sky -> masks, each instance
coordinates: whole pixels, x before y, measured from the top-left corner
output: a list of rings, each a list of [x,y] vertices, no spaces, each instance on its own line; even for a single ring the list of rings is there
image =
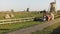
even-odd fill
[[[0,0],[0,11],[5,11],[13,9],[16,11],[22,11],[27,9],[25,8],[29,8],[31,10],[29,11],[34,11],[45,10],[43,9],[49,10],[50,6],[50,2],[53,2],[55,0]],[[56,0],[56,3],[57,5],[56,6],[58,11],[60,8],[60,4],[59,6],[60,0]]]

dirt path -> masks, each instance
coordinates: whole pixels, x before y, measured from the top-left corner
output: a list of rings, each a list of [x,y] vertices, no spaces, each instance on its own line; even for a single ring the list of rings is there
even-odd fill
[[[28,28],[17,30],[16,31],[7,33],[8,34],[31,34],[29,33],[34,32],[38,30],[41,30],[49,26],[55,24],[53,23],[57,23],[60,22],[60,18],[58,18],[54,20],[46,23],[33,26],[32,26]]]

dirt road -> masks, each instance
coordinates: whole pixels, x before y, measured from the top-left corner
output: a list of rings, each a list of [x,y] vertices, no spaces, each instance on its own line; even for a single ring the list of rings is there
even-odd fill
[[[12,32],[6,33],[9,34],[31,34],[31,32],[34,32],[38,30],[41,30],[49,26],[55,24],[53,23],[57,23],[60,22],[60,18],[58,18],[54,20],[49,22],[37,25],[33,26],[23,29],[17,30]]]

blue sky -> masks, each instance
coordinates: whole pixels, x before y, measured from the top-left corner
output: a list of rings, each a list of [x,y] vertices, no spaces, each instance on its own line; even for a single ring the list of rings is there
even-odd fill
[[[14,9],[16,11],[21,11],[26,10],[27,7],[29,7],[31,11],[34,10],[34,11],[37,10],[37,11],[40,10],[44,10],[44,9],[48,10],[50,5],[49,3],[55,0],[0,0],[0,10],[9,10]],[[59,6],[60,0],[57,0],[57,9],[60,9],[60,4]]]

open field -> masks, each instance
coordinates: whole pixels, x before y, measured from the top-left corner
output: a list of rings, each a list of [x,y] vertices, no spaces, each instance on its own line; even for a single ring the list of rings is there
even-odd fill
[[[15,33],[20,34],[31,34],[31,32],[36,32],[38,30],[42,30],[49,26],[54,25],[52,24],[59,23],[60,21],[59,22],[60,18],[57,18],[57,19],[47,22],[43,22],[43,24],[40,24],[33,26],[26,28],[25,28],[18,30],[12,32],[6,33],[9,34],[17,34]]]
[[[0,27],[0,34],[4,34],[6,32],[13,31],[19,29],[20,29],[31,26],[38,24],[41,24],[41,22],[31,21],[30,22],[26,22],[18,23],[6,24],[1,24]],[[10,18],[13,19],[23,18],[30,17],[41,17],[43,15],[37,12],[0,12],[0,20],[3,20],[6,13],[7,14],[14,14],[15,17],[14,18]]]
[[[44,15],[42,13],[36,12],[0,12],[0,20],[4,19],[4,16],[7,14],[12,14],[16,17],[14,17],[10,19],[14,19],[17,18],[15,19],[20,18],[32,17],[42,17]],[[59,16],[60,12],[58,15],[58,13],[56,14],[55,12],[55,17]]]
[[[1,34],[6,32],[13,31],[19,29],[25,28],[31,26],[39,24],[42,24],[42,22],[30,21],[32,22],[30,22],[18,23],[8,24],[0,25],[0,32]]]
[[[60,32],[59,26],[60,28],[60,21],[59,23],[55,23],[55,24],[43,29],[44,30],[39,30],[35,32],[31,33],[33,34],[60,34],[59,32]],[[57,28],[58,28],[58,29],[57,30]],[[55,32],[54,33],[54,31],[55,31]],[[58,33],[56,33],[56,32],[57,32]]]
[[[38,12],[0,12],[0,19],[4,19],[4,16],[7,14],[12,14],[16,17],[12,18],[10,19],[19,18],[31,17],[41,17],[43,15]]]
[[[38,24],[41,24],[42,22],[31,21],[29,22],[23,22],[25,23],[21,22],[23,23],[18,23],[8,24],[0,25],[0,34],[4,34],[6,32],[13,31],[19,29],[25,28],[31,26]],[[16,19],[20,18],[33,17],[40,17],[44,16],[40,13],[36,12],[0,12],[0,17],[1,15],[0,20],[4,19],[3,16],[4,18],[5,14],[11,14],[11,13],[15,15],[15,17],[10,19],[15,19],[16,17]],[[57,17],[55,18],[58,18],[58,15],[56,15]],[[59,17],[60,17],[60,16],[59,15]]]

